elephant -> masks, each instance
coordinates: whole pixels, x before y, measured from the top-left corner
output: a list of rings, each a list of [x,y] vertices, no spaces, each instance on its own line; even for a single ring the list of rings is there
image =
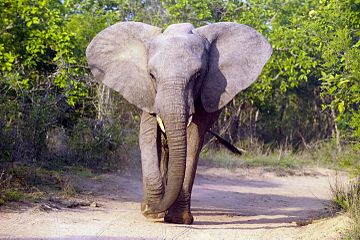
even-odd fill
[[[170,24],[164,31],[160,28],[139,22],[119,22],[98,33],[87,47],[86,54],[88,65],[95,79],[121,94],[129,102],[142,110],[139,137],[144,190],[144,196],[141,206],[141,213],[148,218],[164,218],[165,223],[192,224],[194,219],[190,207],[191,194],[200,152],[203,145],[205,134],[218,118],[221,111],[228,102],[257,79],[272,53],[272,47],[263,36],[251,27],[233,22],[219,22],[196,28],[191,23]]]

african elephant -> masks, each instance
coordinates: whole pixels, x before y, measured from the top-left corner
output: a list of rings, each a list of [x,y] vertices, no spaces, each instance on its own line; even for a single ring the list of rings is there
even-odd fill
[[[262,35],[250,27],[235,23],[217,23],[197,28],[188,23],[170,25],[163,32],[160,28],[137,22],[121,22],[107,28],[98,34],[87,47],[86,54],[89,67],[97,80],[117,91],[127,100],[142,110],[139,139],[141,154],[144,189],[144,199],[141,205],[142,214],[149,218],[165,217],[165,222],[189,224],[193,222],[190,206],[191,194],[200,151],[202,147],[205,133],[217,119],[222,109],[235,95],[255,81],[273,52],[271,46]]]

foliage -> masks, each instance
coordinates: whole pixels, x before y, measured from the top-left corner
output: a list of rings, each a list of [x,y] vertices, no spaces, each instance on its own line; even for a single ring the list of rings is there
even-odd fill
[[[359,129],[359,123],[360,85],[359,81],[360,77],[359,73],[360,61],[360,30],[360,1],[331,1],[326,5],[322,5],[316,13],[314,23],[323,28],[314,28],[317,32],[316,40],[320,42],[323,52],[321,57],[323,62],[321,70],[322,77],[320,78],[323,83],[323,94],[327,96],[331,101],[329,105],[335,110],[337,116],[336,120],[341,128],[345,135],[360,140]],[[331,23],[334,23],[332,28],[327,27]]]
[[[52,0],[46,0],[37,2],[24,0],[12,1],[5,0],[1,2],[1,9],[6,9],[2,12],[1,21],[1,35],[0,48],[1,52],[0,57],[1,71],[1,82],[2,90],[12,92],[13,97],[22,97],[24,102],[31,100],[31,95],[38,92],[39,96],[52,82],[58,91],[66,96],[69,105],[74,106],[79,99],[87,95],[84,85],[78,78],[84,74],[82,70],[74,66],[77,62],[76,56],[74,56],[74,49],[73,40],[75,37],[74,33],[66,30],[64,24],[66,12],[65,6],[58,1]]]
[[[95,118],[100,115],[97,109],[97,87],[89,76],[85,58],[85,48],[95,34],[106,27],[121,19],[119,14],[109,5],[116,6],[112,1],[67,1],[49,0],[37,1],[21,0],[11,1],[5,0],[0,2],[1,15],[0,24],[0,124],[0,163],[11,161],[37,162],[54,159],[54,155],[48,148],[47,139],[51,130],[55,128],[64,128],[67,134],[75,131],[79,121],[83,119],[95,119],[89,122],[103,121]],[[60,158],[69,158],[67,162],[71,161],[71,156],[76,156],[80,152],[75,152]],[[97,152],[101,151],[103,146],[101,145]],[[120,104],[115,110],[125,104]],[[130,107],[124,107],[124,111]],[[94,134],[102,134],[100,131]]]

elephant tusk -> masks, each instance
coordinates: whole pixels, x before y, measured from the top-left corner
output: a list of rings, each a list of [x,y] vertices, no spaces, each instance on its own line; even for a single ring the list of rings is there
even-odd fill
[[[188,120],[187,127],[189,127],[192,121],[193,115],[191,115]]]
[[[164,133],[165,133],[165,129],[162,119],[158,116],[156,116],[157,121],[160,128],[163,132]]]

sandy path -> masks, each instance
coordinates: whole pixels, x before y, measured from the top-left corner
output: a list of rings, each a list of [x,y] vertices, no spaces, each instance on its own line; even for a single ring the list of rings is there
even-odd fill
[[[348,221],[345,216],[329,219],[316,220],[305,226],[297,226],[327,214],[330,194],[329,189],[329,183],[334,177],[334,172],[322,170],[318,176],[301,176],[277,177],[272,173],[267,173],[260,170],[242,170],[232,171],[221,169],[212,169],[201,167],[198,172],[197,178],[194,186],[192,206],[195,222],[190,226],[167,224],[160,222],[151,222],[144,219],[139,210],[142,193],[142,186],[141,179],[137,176],[122,176],[114,174],[101,175],[100,180],[83,181],[79,179],[75,181],[83,193],[81,197],[90,201],[96,201],[101,207],[81,207],[69,209],[64,208],[47,211],[42,210],[41,205],[16,210],[7,208],[0,209],[0,239],[111,239],[115,240],[126,239],[134,240],[147,239],[297,239],[338,239]]]

